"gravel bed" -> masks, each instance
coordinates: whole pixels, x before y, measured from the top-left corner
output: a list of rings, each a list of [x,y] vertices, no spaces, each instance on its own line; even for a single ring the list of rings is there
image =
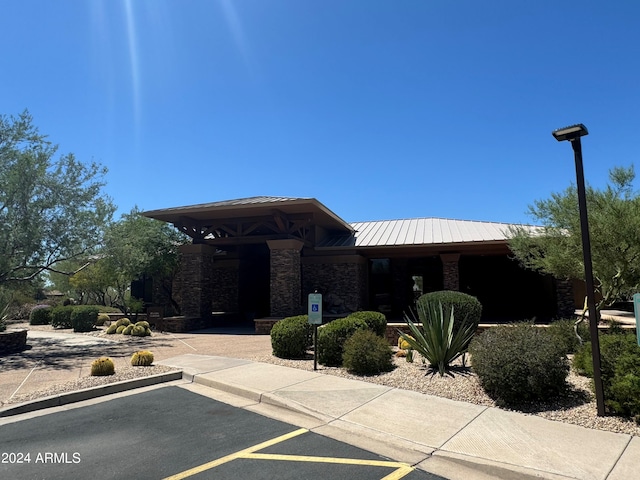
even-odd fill
[[[16,395],[0,405],[1,406],[25,402],[35,400],[41,398],[72,392],[83,389],[100,386],[121,381],[131,380],[174,371],[177,369],[168,366],[158,365],[153,365],[144,367],[123,367],[117,368],[115,375],[103,376],[88,376],[80,378],[77,380],[54,385],[49,388],[23,394]]]
[[[422,364],[420,355],[414,353],[415,359],[414,363],[409,363],[403,358],[394,358],[395,369],[390,372],[369,376],[358,376],[350,374],[343,369],[318,365],[318,373],[338,376],[418,392],[489,407],[497,407],[496,402],[485,394],[475,374],[469,368],[463,368],[459,359],[453,376],[430,375]],[[513,411],[542,417],[551,420],[578,425],[583,427],[640,436],[640,425],[631,420],[613,416],[598,417],[596,403],[589,386],[591,380],[571,372],[568,378],[570,389],[566,395],[548,403],[539,402],[521,405]],[[313,359],[297,360],[281,359],[270,355],[249,358],[254,361],[275,364],[309,371],[313,371]]]

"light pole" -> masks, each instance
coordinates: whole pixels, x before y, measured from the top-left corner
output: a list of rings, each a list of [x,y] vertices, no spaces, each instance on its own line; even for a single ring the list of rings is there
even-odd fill
[[[588,221],[581,144],[580,138],[588,134],[587,128],[582,124],[578,124],[553,131],[552,135],[559,141],[570,141],[574,152],[581,229],[587,300],[588,304],[591,344],[594,374],[594,381],[598,416],[605,416],[604,395],[601,374],[601,363],[598,328],[599,316],[596,308],[591,253],[590,239]]]

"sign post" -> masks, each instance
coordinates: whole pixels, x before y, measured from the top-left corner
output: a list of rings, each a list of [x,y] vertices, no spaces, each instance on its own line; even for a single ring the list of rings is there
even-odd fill
[[[314,326],[314,371],[317,371],[317,365],[318,351],[317,344],[318,326],[322,324],[322,295],[316,292],[308,295],[308,323]]]
[[[640,319],[639,321],[640,315],[640,293],[633,294],[634,313],[635,313],[636,328],[637,342],[639,346],[640,344]]]

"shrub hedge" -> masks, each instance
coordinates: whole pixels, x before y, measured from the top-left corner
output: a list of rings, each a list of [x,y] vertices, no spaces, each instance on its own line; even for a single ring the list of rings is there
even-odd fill
[[[613,413],[629,417],[634,417],[636,421],[640,423],[640,347],[637,343],[636,334],[614,329],[611,333],[599,335],[601,363],[601,375],[606,407]],[[593,368],[590,342],[583,345],[576,353],[573,360],[573,366],[580,373],[593,377]]]
[[[367,323],[363,320],[357,317],[349,316],[350,317],[341,318],[334,320],[318,329],[318,361],[322,364],[328,366],[341,366],[344,346],[345,341],[358,330],[364,330],[368,329]]]
[[[47,325],[51,323],[51,312],[52,308],[48,305],[37,305],[32,308],[29,317],[29,323],[32,325]]]
[[[377,335],[381,337],[385,337],[387,322],[386,317],[383,313],[375,311],[359,311],[352,313],[348,316],[352,318],[357,318],[365,321],[369,329]]]
[[[482,311],[482,306],[479,300],[475,297],[461,292],[444,290],[427,293],[420,296],[416,303],[423,306],[425,311],[430,311],[439,308],[438,305],[442,305],[443,313],[446,318],[450,317],[452,307],[453,308],[455,320],[453,330],[454,335],[464,323],[470,322],[477,328],[480,322]]]
[[[308,315],[299,315],[285,318],[277,322],[271,329],[271,340],[273,355],[282,358],[301,358],[305,356],[307,349],[311,342],[312,327],[308,322]]]
[[[96,306],[76,306],[71,313],[71,321],[74,332],[87,332],[93,330],[96,324],[99,310]]]
[[[51,325],[55,328],[72,328],[71,315],[74,307],[70,305],[65,306],[60,306],[54,307],[51,311]]]
[[[494,327],[475,337],[470,344],[471,364],[485,392],[501,404],[516,405],[520,402],[530,400],[545,400],[553,397],[564,391],[567,385],[566,378],[569,372],[569,365],[563,347],[547,329],[539,328],[528,323]]]
[[[343,367],[352,373],[360,375],[370,375],[393,370],[392,354],[393,353],[390,346],[385,339],[379,336],[374,332],[370,330],[358,330],[346,340],[344,344],[343,361]]]

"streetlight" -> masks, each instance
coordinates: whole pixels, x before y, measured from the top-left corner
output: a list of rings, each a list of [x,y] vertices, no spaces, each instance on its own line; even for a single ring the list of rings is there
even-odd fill
[[[589,314],[590,333],[594,373],[594,379],[598,416],[605,416],[604,396],[601,374],[601,362],[598,330],[599,316],[596,309],[592,265],[590,240],[588,223],[581,143],[580,138],[588,134],[587,128],[582,124],[578,124],[552,131],[552,135],[559,141],[570,141],[573,149],[575,160],[579,208],[582,239],[586,289]]]

